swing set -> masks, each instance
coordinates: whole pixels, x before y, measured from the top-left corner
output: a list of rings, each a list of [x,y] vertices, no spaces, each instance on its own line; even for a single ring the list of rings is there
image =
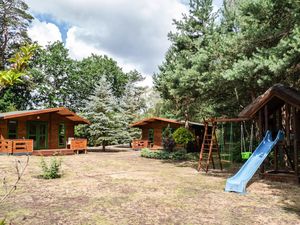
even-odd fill
[[[214,155],[218,157],[220,165],[220,169],[222,170],[222,165],[221,160],[225,160],[233,163],[233,149],[238,142],[240,142],[240,149],[241,159],[246,160],[251,156],[253,150],[254,132],[254,122],[252,122],[250,130],[250,135],[247,129],[246,118],[213,118],[208,120],[204,120],[205,127],[205,131],[201,148],[198,166],[199,172],[201,168],[206,172],[208,172],[210,162],[215,170]],[[234,140],[235,137],[237,137],[237,130],[234,126],[234,123],[240,123],[240,140]],[[226,128],[228,123],[230,124],[229,131],[229,140],[227,143],[226,137],[228,137]],[[249,145],[247,149],[246,145]],[[204,157],[206,154],[206,158]]]

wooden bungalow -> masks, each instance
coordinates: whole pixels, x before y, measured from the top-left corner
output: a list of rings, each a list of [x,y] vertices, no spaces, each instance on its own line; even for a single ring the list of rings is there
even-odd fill
[[[272,130],[274,137],[280,129],[285,132],[285,139],[276,146],[274,150],[265,161],[260,170],[262,177],[271,178],[274,180],[283,181],[291,180],[295,182],[299,183],[300,141],[300,92],[293,88],[288,87],[281,84],[276,84],[256,99],[239,113],[239,117],[254,119],[258,128],[257,139],[261,140],[267,130]]]
[[[141,139],[132,141],[132,149],[139,149],[147,147],[154,150],[157,149],[162,149],[163,147],[162,140],[163,142],[163,132],[165,128],[169,127],[174,130],[185,125],[184,121],[178,121],[176,120],[157,117],[151,117],[138,121],[131,125],[131,127],[136,128],[140,128],[142,131]],[[201,143],[204,132],[204,125],[200,123],[193,122],[189,122],[189,127],[191,131],[194,135],[196,140],[193,145],[188,146],[188,151],[199,151],[199,143]]]
[[[38,110],[18,111],[12,112],[0,113],[0,153],[16,154],[17,153],[29,153],[35,155],[71,154],[75,152],[83,151],[86,152],[87,146],[87,139],[78,139],[74,138],[74,126],[80,124],[89,124],[89,121],[83,118],[66,108],[61,107],[59,108],[53,108]]]

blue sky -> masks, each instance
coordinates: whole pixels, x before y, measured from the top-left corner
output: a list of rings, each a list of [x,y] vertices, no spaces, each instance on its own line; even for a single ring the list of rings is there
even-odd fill
[[[77,59],[81,59],[88,56],[92,53],[99,54],[105,54],[115,59],[123,69],[125,71],[136,69],[146,76],[145,85],[151,85],[152,81],[151,76],[153,73],[158,71],[158,66],[163,61],[165,53],[170,45],[167,36],[168,32],[175,29],[172,23],[173,18],[180,19],[183,13],[187,12],[187,1],[179,0],[113,0],[109,1],[105,0],[45,0],[41,1],[35,0],[25,0],[35,18],[29,31],[30,37],[42,45],[58,40],[64,42],[69,51],[72,58]],[[217,9],[222,5],[222,0],[214,0],[214,8]]]

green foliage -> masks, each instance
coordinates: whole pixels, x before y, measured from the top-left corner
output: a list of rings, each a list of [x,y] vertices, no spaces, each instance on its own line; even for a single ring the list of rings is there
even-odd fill
[[[8,60],[20,46],[29,41],[29,39],[26,31],[30,23],[33,18],[28,12],[28,7],[25,1],[19,0],[1,0],[0,3],[0,27],[1,25],[0,34],[0,70],[4,70],[8,65]]]
[[[275,83],[281,83],[300,88],[299,67],[300,47],[299,43],[300,19],[300,1],[289,0],[285,1],[275,0],[259,0],[255,1],[247,0],[233,1],[225,0],[223,8],[215,14],[212,10],[212,1],[206,0],[191,0],[189,13],[180,21],[175,21],[177,32],[168,34],[172,44],[167,53],[164,61],[154,78],[155,88],[160,92],[164,105],[169,107],[175,113],[177,118],[200,120],[207,116],[236,116],[241,109]],[[215,17],[219,16],[220,20],[216,22]]]
[[[22,77],[28,74],[26,70],[31,59],[36,49],[36,45],[31,45],[27,44],[27,45],[21,47],[17,53],[11,58],[8,61],[13,64],[12,68],[11,68],[7,70],[0,71],[0,86],[4,87],[5,86],[11,86],[17,83],[23,82],[22,81]]]
[[[32,97],[35,105],[42,107],[48,107],[69,106],[69,94],[73,94],[75,90],[70,90],[69,85],[69,75],[73,72],[74,68],[74,62],[69,56],[68,51],[61,42],[54,42],[53,44],[49,45],[44,49],[40,48],[38,50],[37,55],[32,65],[31,72],[36,83],[34,93],[32,93]]]
[[[47,165],[47,164],[43,157],[41,160],[40,166],[41,164],[42,173],[41,177],[44,179],[53,179],[60,178],[61,176],[61,160],[59,160],[55,157],[53,157],[50,162],[50,165]]]
[[[146,158],[161,159],[166,159],[164,160],[170,159],[170,153],[166,151],[153,151],[149,149],[145,148],[141,150],[141,156]]]
[[[186,146],[188,143],[194,140],[194,137],[192,133],[187,129],[183,127],[179,127],[173,134],[173,137],[176,143],[178,144],[182,144]]]
[[[182,151],[176,151],[171,154],[170,155],[170,159],[175,160],[187,160],[187,155],[186,151],[180,150]]]
[[[0,225],[6,225],[5,219],[0,219]]]
[[[177,151],[173,152],[169,152],[164,150],[162,151],[158,150],[154,151],[147,148],[145,148],[141,150],[141,157],[157,159],[168,160],[180,161],[181,160],[198,160],[194,153],[186,153],[186,151],[182,150]]]

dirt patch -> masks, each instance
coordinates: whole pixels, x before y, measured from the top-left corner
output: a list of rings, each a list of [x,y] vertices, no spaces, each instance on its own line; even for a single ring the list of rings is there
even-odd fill
[[[41,171],[40,164],[41,157],[31,156],[27,171],[15,193],[0,208],[0,218],[6,217],[8,222],[15,224],[134,224],[286,224],[300,224],[300,188],[294,185],[265,181],[257,179],[247,188],[248,194],[242,195],[223,192],[226,178],[232,174],[228,172],[211,171],[210,174],[198,173],[190,163],[167,163],[163,161],[143,158],[139,157],[139,152],[121,152],[117,153],[90,153],[86,155],[62,156],[63,177],[55,180],[45,180],[37,178]],[[5,175],[10,182],[14,177],[14,159],[25,160],[24,156],[0,156],[1,176]]]

